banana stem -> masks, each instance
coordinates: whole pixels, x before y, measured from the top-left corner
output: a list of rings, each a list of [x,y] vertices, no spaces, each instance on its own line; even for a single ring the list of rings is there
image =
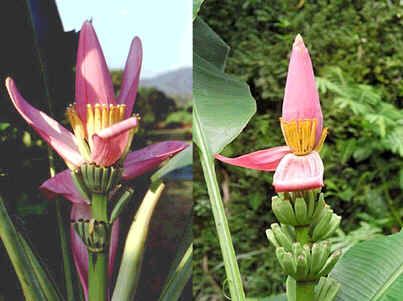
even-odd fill
[[[296,237],[296,241],[301,243],[301,245],[307,244],[311,242],[311,238],[309,233],[310,227],[308,226],[297,226],[295,227]]]
[[[314,299],[314,293],[315,283],[313,282],[303,282],[297,281],[296,284],[296,301],[313,301]]]
[[[109,247],[106,247],[104,251],[99,253],[93,253],[88,251],[89,266],[88,275],[88,301],[107,301],[108,273],[108,251]],[[107,199],[106,195],[93,193],[92,198],[91,206],[92,216],[96,221],[108,222],[107,209]],[[109,241],[110,237],[106,240]]]

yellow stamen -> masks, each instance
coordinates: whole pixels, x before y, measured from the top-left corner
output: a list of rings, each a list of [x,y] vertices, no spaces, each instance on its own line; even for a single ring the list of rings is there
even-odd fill
[[[86,114],[87,120],[86,124],[87,132],[87,137],[92,137],[92,135],[94,132],[94,112],[91,105],[89,103],[87,106],[87,116]]]
[[[101,129],[102,119],[102,115],[101,108],[99,104],[95,104],[94,109],[94,131],[95,133],[99,131]]]
[[[84,139],[85,137],[85,132],[83,124],[76,111],[74,107],[75,106],[69,106],[67,109],[67,115],[75,136],[81,139]]]
[[[92,138],[93,134],[98,132],[103,129],[121,121],[124,120],[126,107],[125,105],[118,105],[94,104],[96,105],[87,104],[86,111],[86,123],[84,124],[76,112],[75,105],[71,105],[67,108],[66,113],[74,133],[81,153],[87,158],[89,158],[90,150],[89,152],[88,143],[92,148]]]
[[[103,106],[102,104],[102,113],[101,126],[102,130],[103,128],[107,128],[109,125],[109,113],[110,111],[108,107],[104,104]]]
[[[86,132],[84,126],[75,109],[75,105],[70,105],[67,109],[66,113],[74,133],[76,139],[77,145],[81,154],[87,159],[89,159],[89,151],[88,146],[85,140],[86,136]]]
[[[87,129],[88,137],[91,137],[93,133],[95,133],[102,129],[106,128],[114,124],[123,120],[125,116],[125,112],[126,106],[124,105],[111,105],[101,104],[103,105],[97,104],[93,105],[87,104]]]
[[[319,151],[323,144],[327,134],[327,130],[325,127],[321,133],[321,137],[317,144],[315,144],[316,137],[316,133],[317,119],[303,119],[298,120],[286,121],[280,118],[281,127],[286,143],[292,150],[294,154],[299,155],[305,155],[315,150]]]
[[[119,120],[123,120],[124,118],[126,109],[126,105],[124,104],[120,104],[122,105],[118,105],[119,112],[118,116],[119,116],[118,118]]]
[[[316,147],[315,146],[315,150],[319,152],[322,148],[325,140],[328,133],[328,128],[324,128],[322,132],[321,136]]]

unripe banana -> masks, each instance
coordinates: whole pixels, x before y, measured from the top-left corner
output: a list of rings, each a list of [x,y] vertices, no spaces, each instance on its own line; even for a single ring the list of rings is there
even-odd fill
[[[329,287],[325,296],[324,295],[323,301],[333,301],[335,298],[340,288],[340,284],[338,282],[334,281],[333,281],[329,283]],[[323,300],[322,299],[318,299],[321,300]]]
[[[268,239],[274,246],[276,248],[280,247],[280,245],[276,239],[274,235],[272,230],[271,229],[267,229],[266,231],[266,235]]]
[[[296,271],[297,270],[296,263],[291,253],[287,252],[282,256],[283,266],[284,272],[288,275],[295,277]]]
[[[335,214],[333,214],[331,219],[329,223],[328,230],[327,232],[323,234],[322,239],[325,239],[329,237],[337,230],[339,226],[341,221],[341,217]]]
[[[307,275],[311,274],[310,273],[311,261],[312,261],[311,254],[311,247],[307,244],[306,243],[303,247],[303,252],[305,259],[306,257],[307,263]]]
[[[278,247],[277,249],[276,247],[275,253],[278,260],[283,270],[285,270],[285,267],[283,263],[283,258],[286,252],[284,248],[282,247]]]
[[[288,225],[284,224],[280,224],[280,227],[283,233],[287,235],[291,241],[294,241],[295,239],[295,231],[293,226]]]
[[[323,209],[327,206],[324,200],[324,196],[323,193],[320,193],[317,204],[312,217],[312,224],[316,223],[319,219],[319,218],[323,212]]]
[[[303,279],[307,276],[308,272],[309,268],[308,270],[307,260],[304,255],[300,254],[296,259],[296,279],[298,280]]]
[[[330,208],[326,208],[322,218],[319,221],[314,228],[312,235],[312,239],[313,241],[317,241],[329,230],[328,226],[333,214],[333,212]]]
[[[284,233],[283,232],[280,227],[277,223],[275,223],[271,225],[271,228],[277,242],[288,251],[290,251],[292,248],[292,242],[290,238]]]
[[[272,200],[272,208],[273,212],[276,216],[279,221],[284,224],[296,225],[297,223],[295,216],[294,210],[290,201],[280,197],[273,197]]]
[[[321,277],[319,282],[317,286],[317,290],[315,292],[315,300],[318,301],[333,301],[340,287],[339,283],[333,279],[328,277]]]
[[[340,257],[342,253],[341,250],[337,250],[329,257],[321,270],[320,269],[319,275],[324,276],[328,274],[332,269],[337,262]]]
[[[330,243],[327,241],[326,241],[318,243],[314,243],[312,247],[311,263],[310,272],[310,276],[315,277],[317,277],[318,272],[322,269],[330,253]]]
[[[307,193],[307,198],[308,208],[307,217],[308,221],[311,221],[312,217],[314,213],[315,207],[315,194],[312,190],[308,190]]]
[[[302,198],[296,198],[294,206],[295,212],[296,222],[297,220],[298,225],[305,225],[307,222],[307,206],[304,199]]]
[[[304,255],[303,250],[303,248],[299,242],[296,242],[292,244],[292,252],[294,256],[295,259],[298,259],[296,258],[302,255]]]

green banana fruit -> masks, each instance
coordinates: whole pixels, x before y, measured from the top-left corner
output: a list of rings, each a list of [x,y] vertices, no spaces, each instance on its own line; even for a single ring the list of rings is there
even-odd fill
[[[302,198],[296,198],[294,206],[295,212],[296,222],[297,220],[298,225],[306,225],[307,223],[307,213],[308,211],[307,206],[304,199]]]
[[[284,233],[283,232],[280,227],[277,223],[273,223],[271,226],[271,229],[277,242],[288,251],[291,251],[292,247],[292,240]]]
[[[267,229],[266,231],[266,235],[268,239],[275,247],[276,248],[277,248],[281,247],[277,240],[276,239],[274,235],[272,230],[271,229]]]
[[[318,223],[314,226],[312,234],[312,240],[314,241],[318,241],[329,229],[329,223],[332,217],[333,213],[332,209],[328,208],[324,209],[325,212],[323,213],[321,218]]]
[[[338,250],[334,252],[327,260],[320,271],[319,270],[319,275],[324,276],[328,274],[332,269],[337,262],[340,257],[342,253],[341,250]]]
[[[272,198],[272,208],[273,212],[276,216],[280,223],[292,225],[296,225],[297,223],[295,215],[294,210],[290,201],[283,198],[283,197],[276,196]]]

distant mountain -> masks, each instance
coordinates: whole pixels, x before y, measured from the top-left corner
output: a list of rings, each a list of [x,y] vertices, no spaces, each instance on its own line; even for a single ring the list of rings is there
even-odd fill
[[[157,89],[174,98],[180,98],[179,102],[183,105],[188,102],[191,98],[192,92],[192,68],[182,68],[177,70],[172,71],[150,78],[140,80],[140,87],[152,87]]]

